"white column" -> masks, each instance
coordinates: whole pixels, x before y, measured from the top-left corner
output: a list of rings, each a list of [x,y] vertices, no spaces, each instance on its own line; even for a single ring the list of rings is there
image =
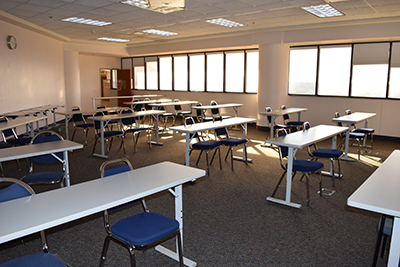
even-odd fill
[[[257,113],[265,111],[265,107],[270,107],[274,110],[279,109],[282,104],[287,104],[288,100],[287,88],[288,84],[289,47],[288,45],[282,44],[272,44],[268,45],[259,45],[259,80],[258,103],[258,111]],[[266,116],[258,115],[257,124],[259,126],[267,126],[268,124]]]
[[[64,62],[65,80],[66,102],[66,110],[71,110],[71,107],[76,106],[81,107],[81,96],[80,79],[79,60],[79,56],[78,52],[74,51],[64,51]]]

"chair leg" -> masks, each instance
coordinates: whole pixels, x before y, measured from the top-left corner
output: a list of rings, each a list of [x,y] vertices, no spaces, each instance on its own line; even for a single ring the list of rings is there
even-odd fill
[[[196,166],[198,166],[199,161],[203,152],[203,150],[200,150],[200,152],[198,158],[196,162]]]
[[[230,147],[229,148],[231,155],[231,166],[232,172],[234,170],[233,163],[233,149],[234,148]]]
[[[75,132],[76,132],[76,128],[75,128],[72,135],[71,140],[72,142],[74,140]]]
[[[93,154],[94,154],[96,145],[97,143],[98,138],[96,135],[93,148],[92,153]]]
[[[110,242],[110,238],[108,235],[105,239],[102,252],[99,264],[99,267],[103,267],[104,265],[105,259],[106,261],[106,256]]]
[[[331,158],[330,161],[331,161],[332,169],[332,186],[335,187],[335,179],[334,181],[335,177],[335,174],[334,169],[335,171],[334,164],[335,159],[333,158]]]
[[[210,173],[209,166],[208,155],[208,151],[205,151],[206,155],[207,170],[207,174],[209,177]]]

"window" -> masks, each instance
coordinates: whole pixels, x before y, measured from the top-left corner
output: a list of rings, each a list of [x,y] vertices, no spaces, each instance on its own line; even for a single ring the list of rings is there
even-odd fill
[[[351,63],[351,55],[352,49],[350,45],[344,46],[328,46],[320,48],[319,70],[318,79],[318,95],[329,96],[348,96],[349,90],[350,77]]]
[[[193,55],[189,55],[190,69],[189,67],[190,73],[190,91],[204,91],[205,85],[205,55],[203,54],[197,54]]]
[[[317,60],[317,47],[309,47],[311,48],[293,49],[290,51],[289,72],[289,94],[315,95],[316,82]]]
[[[243,92],[244,80],[244,52],[242,51],[240,52],[227,52],[226,55],[226,70],[225,83],[226,87],[225,90],[227,92]]]
[[[258,91],[259,71],[259,53],[258,51],[250,50],[251,51],[246,51],[247,56],[246,69],[246,92],[249,93],[257,93]]]
[[[158,88],[158,68],[157,70],[158,65],[157,61],[157,57],[147,57],[145,58],[146,62],[146,89],[153,90],[157,90]]]
[[[223,85],[224,69],[224,56],[222,52],[220,53],[207,53],[207,86],[207,92],[223,92],[223,88],[224,84]]]
[[[144,58],[134,58],[132,59],[133,75],[133,85],[134,89],[142,90],[145,89],[145,83],[144,64]]]
[[[175,56],[173,57],[174,63],[174,90],[177,91],[187,91],[188,89],[188,57],[186,56]]]
[[[388,73],[389,47],[389,43],[373,43],[369,44],[355,44],[353,52],[353,68],[351,90],[351,96],[364,97],[386,97],[386,92]]]
[[[159,58],[160,70],[160,90],[172,90],[172,57],[170,56],[166,57],[161,57]]]
[[[391,62],[390,76],[389,85],[389,93],[388,97],[391,98],[395,98],[399,99],[400,97],[400,43],[392,43]]]
[[[258,49],[244,49],[242,50],[197,52],[190,54],[156,55],[127,58],[121,58],[121,66],[125,67],[131,64],[132,68],[133,88],[137,90],[148,90],[206,92],[253,93],[258,93],[259,65],[259,56]]]

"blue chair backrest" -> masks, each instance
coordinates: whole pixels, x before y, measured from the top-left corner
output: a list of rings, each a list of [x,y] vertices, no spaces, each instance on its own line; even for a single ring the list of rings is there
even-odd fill
[[[218,115],[219,113],[219,109],[217,108],[213,108],[215,109],[211,109],[211,111],[213,115]],[[218,103],[216,101],[212,100],[210,104],[212,106],[218,105]]]
[[[10,136],[16,137],[14,133],[13,129],[6,129],[8,130],[3,130],[2,133],[4,136],[4,138],[6,138]],[[6,122],[9,120],[5,117],[1,117],[0,119],[0,123]],[[2,140],[5,141],[7,140]]]
[[[135,123],[135,118],[131,117],[132,118],[125,118],[121,119],[122,124],[125,125],[133,125],[131,124]],[[123,109],[121,112],[121,114],[127,114],[132,113],[134,112],[130,109]]]
[[[224,127],[222,128],[215,129],[215,132],[217,136],[226,135],[228,139],[229,136],[226,128]]]
[[[32,140],[32,144],[36,144],[41,143],[58,141],[63,140],[57,134],[47,135],[43,135],[39,134]],[[31,158],[32,163],[45,164],[51,164],[59,162],[56,158],[51,155],[42,155],[44,156],[39,156]],[[60,158],[61,159],[63,159],[63,154],[61,151],[60,153],[56,153],[56,156]]]
[[[25,187],[19,184],[15,183],[5,188],[0,190],[0,203],[27,196],[30,196],[31,194]]]
[[[335,118],[339,118],[340,116],[338,112],[335,112]],[[342,123],[340,122],[338,122],[338,126],[342,126]]]
[[[124,172],[129,171],[131,170],[129,166],[128,165],[124,165],[122,166],[116,167],[104,170],[104,177],[105,177],[117,174]]]
[[[280,148],[282,158],[286,158],[288,155],[288,147],[283,146],[279,146],[279,150]],[[278,137],[285,136],[286,136],[287,132],[286,134],[286,131],[282,131],[278,133]]]
[[[181,111],[182,109],[181,105],[177,104],[178,105],[174,105],[175,112],[176,111]],[[179,99],[174,99],[174,102],[180,102]]]
[[[283,117],[284,120],[289,120],[290,119],[288,114],[284,114]],[[286,106],[284,105],[282,105],[281,108],[281,110],[286,110]]]
[[[269,113],[267,112],[272,112],[272,109],[270,107],[266,107],[266,112]],[[267,118],[270,125],[272,120],[271,117],[271,116],[267,116]]]
[[[94,120],[95,128],[97,130],[99,130],[101,127],[101,122],[97,120]],[[96,117],[104,116],[104,113],[102,112],[98,112],[93,115]]]

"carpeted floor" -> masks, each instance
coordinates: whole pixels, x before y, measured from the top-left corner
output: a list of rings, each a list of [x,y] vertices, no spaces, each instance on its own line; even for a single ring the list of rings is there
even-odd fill
[[[343,179],[335,179],[335,195],[321,197],[317,194],[319,177],[315,175],[310,176],[311,207],[306,207],[306,192],[305,181],[299,181],[299,175],[294,178],[292,193],[292,200],[303,205],[301,209],[292,208],[266,201],[266,197],[270,196],[282,172],[277,154],[275,150],[261,146],[267,135],[267,130],[257,129],[256,125],[249,125],[248,136],[248,153],[253,162],[247,166],[244,162],[234,161],[235,171],[231,170],[230,161],[223,161],[228,148],[222,148],[222,171],[216,161],[210,168],[211,175],[184,185],[184,256],[196,262],[198,266],[371,266],[380,215],[352,208],[346,205],[347,199],[395,149],[400,149],[400,140],[375,137],[374,149],[363,156],[360,161],[342,162]],[[71,266],[97,266],[105,235],[101,213],[47,230],[50,251],[59,255]],[[153,146],[149,149],[144,134],[139,138],[138,153],[133,151],[132,136],[126,138],[127,155],[136,169],[165,160],[184,164],[185,139],[183,135],[169,132],[161,135],[162,146]],[[89,132],[89,144],[83,149],[69,153],[70,161],[71,185],[101,177],[98,169],[105,160],[91,155],[93,143],[93,132]],[[22,255],[41,252],[38,235],[34,234],[25,238],[0,245],[0,263]],[[146,198],[150,210],[174,217],[174,200],[170,192],[163,192]],[[144,252],[137,252],[137,266],[179,266],[176,262],[152,249]],[[109,250],[105,266],[129,266],[128,252],[120,246],[112,243]],[[15,161],[3,163],[6,176],[19,178],[28,173],[27,163],[21,159],[22,168],[19,172]],[[117,220],[142,210],[138,205],[113,214],[112,219]],[[110,159],[123,156],[123,151],[119,149],[119,140],[115,140],[110,153]],[[331,177],[324,176],[323,187],[332,188]],[[284,182],[275,197],[284,198],[285,190]],[[57,188],[57,186],[34,187],[37,192]],[[297,159],[308,158],[307,152],[302,150],[297,153]],[[195,166],[198,152],[193,152],[191,159],[191,166]],[[387,252],[383,259],[379,259],[378,266],[386,266]],[[83,134],[78,132],[74,141],[83,142]],[[330,147],[330,140],[317,144],[321,147]],[[231,135],[240,137],[242,132],[230,130]],[[206,168],[204,156],[200,161],[199,168]],[[165,246],[173,248],[175,243],[169,240]],[[43,166],[36,166],[35,171],[43,170]],[[356,148],[350,148],[350,153],[356,153]],[[52,169],[60,169],[61,165],[57,164]],[[329,161],[323,161],[327,170]]]

